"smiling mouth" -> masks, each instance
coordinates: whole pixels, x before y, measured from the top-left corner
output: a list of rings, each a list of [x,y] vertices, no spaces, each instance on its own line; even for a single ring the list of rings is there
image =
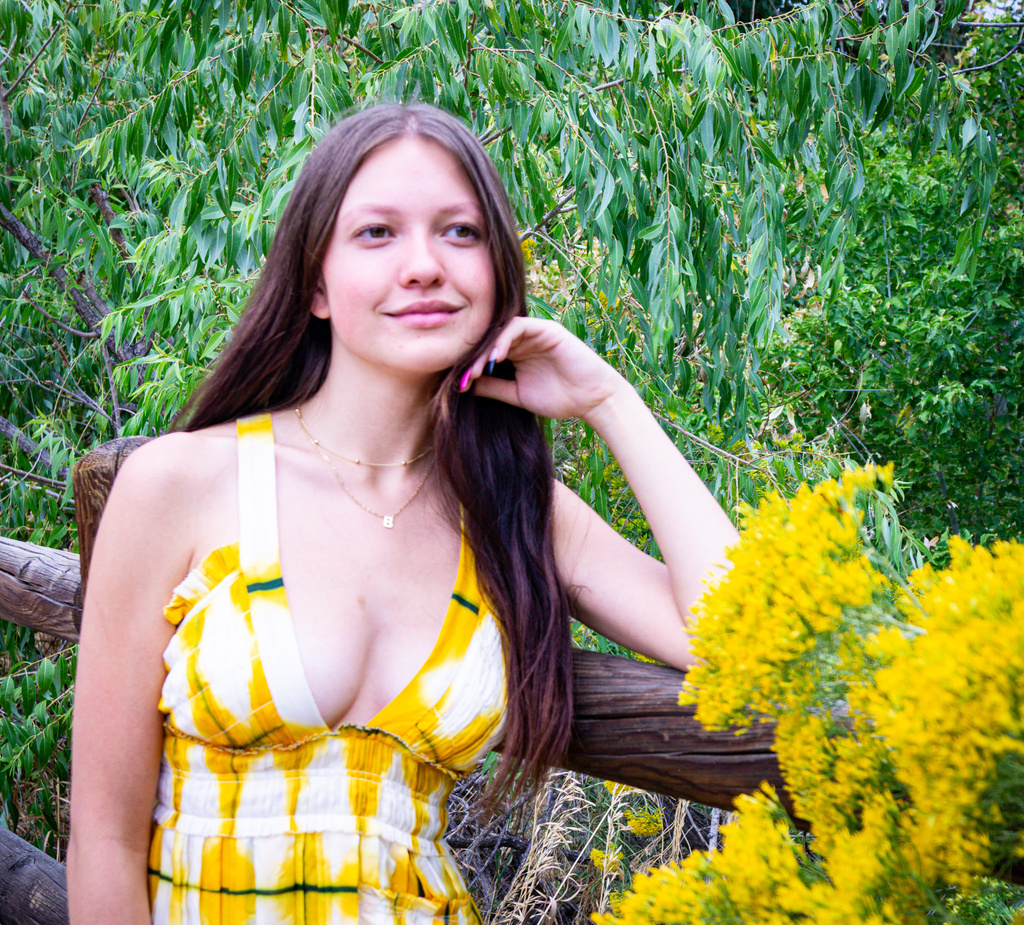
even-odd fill
[[[458,310],[458,306],[439,300],[427,300],[413,303],[388,314],[394,317],[441,315],[453,314]]]
[[[461,306],[438,300],[420,301],[389,313],[390,317],[406,328],[426,330],[446,328],[455,316],[460,312]]]

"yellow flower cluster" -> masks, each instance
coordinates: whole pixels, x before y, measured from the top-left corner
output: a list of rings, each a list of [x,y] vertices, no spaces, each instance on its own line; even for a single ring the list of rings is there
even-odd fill
[[[940,573],[927,566],[910,577],[922,611],[918,618],[926,633],[908,638],[890,629],[878,638],[888,664],[877,673],[874,688],[864,688],[852,705],[872,718],[874,728],[892,751],[897,778],[909,793],[908,831],[921,860],[924,879],[953,876],[960,880],[1024,854],[1024,790],[1019,779],[1024,763],[1024,544],[995,543],[990,551],[955,539],[950,543],[951,566]],[[1018,776],[1016,788],[1006,788],[1014,773]],[[911,613],[910,600],[903,605]]]
[[[598,870],[605,874],[617,874],[621,872],[622,853],[618,848],[612,847],[607,852],[596,848],[591,851],[589,856],[591,861]]]
[[[821,712],[829,698],[836,699],[836,686],[850,679],[823,675],[843,653],[860,652],[864,626],[878,605],[892,593],[889,581],[862,556],[861,514],[853,505],[858,494],[891,483],[891,469],[868,468],[846,472],[841,481],[831,480],[811,489],[803,485],[791,501],[773,493],[754,510],[744,510],[744,531],[740,542],[728,551],[733,567],[726,580],[709,589],[695,606],[694,651],[700,662],[690,673],[680,701],[698,704],[697,718],[708,727],[750,724],[750,710],[770,717],[794,711]]]
[[[525,265],[528,269],[533,263],[535,258],[536,242],[533,238],[524,238],[520,243]]]
[[[857,496],[884,487],[891,475],[868,467],[785,499],[770,497],[747,516],[745,533],[730,554],[735,567],[696,607],[695,650],[702,663],[692,671],[681,699],[698,704],[698,718],[710,726],[747,725],[759,718],[776,720],[776,752],[797,813],[812,822],[813,855],[792,837],[787,815],[770,789],[737,801],[737,821],[724,828],[725,844],[720,853],[694,853],[681,864],[639,876],[613,912],[594,919],[600,925],[692,925],[723,922],[910,923],[947,918],[935,889],[951,882],[962,884],[1024,853],[1024,545],[998,542],[990,550],[953,541],[951,567],[938,573],[928,566],[913,575],[906,589],[877,569],[863,540]]]
[[[809,853],[792,835],[787,817],[767,785],[762,793],[737,799],[738,820],[723,827],[725,846],[721,852],[695,852],[679,863],[634,876],[632,891],[623,895],[610,914],[592,916],[596,925],[719,925],[724,922],[755,922],[759,925],[787,925],[810,922],[820,925],[848,925],[853,922],[871,925],[907,925],[925,920],[924,895],[908,873],[897,849],[899,835],[891,805],[873,807],[869,827],[837,846],[833,856],[824,862]],[[889,897],[898,891],[898,903]]]
[[[663,818],[660,809],[643,809],[638,811],[628,808],[624,812],[627,827],[633,834],[643,837],[649,837],[657,834],[663,830]]]

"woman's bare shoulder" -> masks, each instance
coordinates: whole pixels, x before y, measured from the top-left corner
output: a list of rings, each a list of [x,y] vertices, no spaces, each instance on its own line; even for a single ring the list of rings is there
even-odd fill
[[[150,440],[134,451],[120,467],[115,482],[115,489],[119,495],[128,495],[136,502],[160,507],[186,505],[192,502],[199,502],[224,479],[235,471],[237,454],[234,424],[226,424],[191,432],[173,432]]]

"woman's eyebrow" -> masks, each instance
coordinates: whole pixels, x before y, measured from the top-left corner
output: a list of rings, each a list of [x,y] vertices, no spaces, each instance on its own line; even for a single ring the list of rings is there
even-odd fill
[[[361,203],[347,210],[343,207],[338,218],[363,217],[378,217],[389,218],[402,217],[409,213],[406,208],[380,203]],[[451,204],[438,209],[436,214],[443,218],[469,213],[478,216],[482,215],[483,211],[479,204],[470,200]]]

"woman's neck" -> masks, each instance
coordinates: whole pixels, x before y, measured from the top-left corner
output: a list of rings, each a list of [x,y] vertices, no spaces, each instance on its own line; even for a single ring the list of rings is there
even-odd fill
[[[429,408],[435,384],[381,376],[363,375],[357,378],[329,375],[321,389],[301,406],[302,419],[316,439],[331,450],[351,458],[378,464],[400,463],[418,456],[429,446],[431,426]]]

